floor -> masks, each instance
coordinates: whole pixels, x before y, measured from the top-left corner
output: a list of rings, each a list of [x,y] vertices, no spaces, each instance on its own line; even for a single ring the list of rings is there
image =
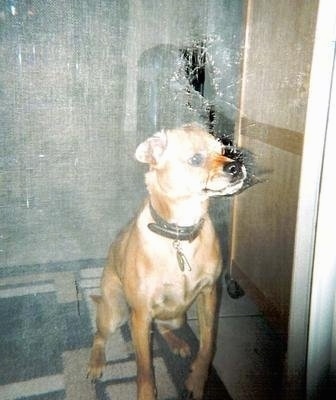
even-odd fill
[[[129,335],[122,330],[111,337],[107,352],[109,364],[103,380],[94,387],[86,378],[86,369],[95,323],[94,306],[89,294],[97,292],[102,271],[102,259],[72,262],[0,268],[0,313],[2,321],[0,332],[0,398],[6,400],[75,400],[114,399],[127,400],[135,397],[135,362]],[[268,325],[259,310],[246,295],[238,299],[231,299],[224,286],[222,293],[217,344],[214,366],[230,396],[233,400],[281,400],[278,388],[280,380],[279,368],[280,342]],[[185,373],[177,366],[184,362],[175,360],[171,365],[167,361],[171,353],[156,345],[154,351],[160,399],[175,399],[180,386],[178,380],[183,378],[182,387],[189,363],[185,367]],[[189,324],[197,335],[196,311],[194,306],[188,314]]]
[[[238,299],[231,299],[224,286],[221,301],[216,353],[214,363],[216,370],[233,400],[266,400],[280,399],[281,377],[281,344],[279,339],[256,306],[246,295]],[[195,318],[195,310],[191,310],[189,317],[189,323],[197,335],[197,322]]]

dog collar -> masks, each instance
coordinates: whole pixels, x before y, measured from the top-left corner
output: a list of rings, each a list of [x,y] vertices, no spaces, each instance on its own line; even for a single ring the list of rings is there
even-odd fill
[[[181,226],[174,224],[169,223],[162,218],[154,209],[150,202],[149,206],[152,218],[156,223],[149,223],[148,227],[151,231],[164,237],[176,240],[180,240],[184,241],[187,240],[191,242],[198,236],[202,228],[204,223],[204,219],[202,217],[197,224],[189,226]]]

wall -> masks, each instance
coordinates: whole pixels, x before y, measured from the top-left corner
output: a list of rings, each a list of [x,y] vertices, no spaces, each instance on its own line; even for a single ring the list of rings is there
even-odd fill
[[[296,218],[302,149],[309,84],[309,79],[318,1],[277,1],[251,0],[248,7],[247,20],[247,30],[244,59],[239,128],[240,143],[253,154],[253,166],[262,183],[258,184],[239,196],[235,202],[232,257],[234,275],[245,289],[252,295],[280,333],[286,335],[289,309]]]

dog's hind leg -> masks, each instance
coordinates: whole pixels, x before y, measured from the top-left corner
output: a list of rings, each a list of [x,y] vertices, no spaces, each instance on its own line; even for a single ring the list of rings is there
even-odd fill
[[[176,335],[173,330],[181,327],[184,321],[184,317],[168,321],[156,321],[156,324],[160,333],[167,343],[169,348],[174,354],[178,355],[183,358],[190,357],[191,353],[190,347],[188,343]]]
[[[97,326],[97,330],[94,337],[87,373],[88,378],[94,381],[101,377],[106,364],[105,351],[105,345],[109,335],[126,322],[128,318],[128,309],[120,282],[116,277],[109,277],[105,286],[103,278],[102,291],[102,296],[92,296],[93,300],[97,303],[97,315],[96,320]]]

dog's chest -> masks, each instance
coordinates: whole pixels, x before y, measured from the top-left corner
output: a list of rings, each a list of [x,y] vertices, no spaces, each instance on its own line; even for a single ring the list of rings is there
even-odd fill
[[[145,294],[148,299],[154,318],[161,319],[172,319],[182,315],[196,298],[199,293],[207,287],[212,287],[217,279],[221,268],[218,242],[210,221],[206,220],[199,236],[191,242],[185,240],[179,241],[160,236],[150,231],[147,227],[149,216],[145,214],[145,218],[138,221],[141,233],[142,250],[145,256],[142,276],[146,275],[146,279],[139,279],[140,292]]]
[[[176,318],[184,314],[200,292],[206,287],[212,285],[214,281],[213,277],[204,275],[203,277],[196,279],[189,273],[178,273],[175,279],[162,279],[162,282],[157,286],[152,298],[152,303],[153,317],[164,320]]]

